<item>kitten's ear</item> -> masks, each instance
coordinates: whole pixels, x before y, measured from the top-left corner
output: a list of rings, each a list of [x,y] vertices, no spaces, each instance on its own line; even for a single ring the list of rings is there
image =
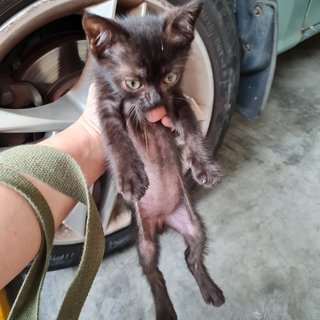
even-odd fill
[[[88,39],[90,49],[99,59],[103,54],[104,52],[114,44],[122,40],[126,40],[129,38],[129,34],[117,23],[113,20],[103,18],[99,16],[87,13],[85,13],[83,17],[82,24]]]
[[[187,45],[191,43],[194,38],[194,30],[196,21],[202,9],[202,2],[192,2],[188,4],[183,6],[173,8],[168,11],[165,18],[164,25],[164,33],[166,40],[174,44],[179,45]]]

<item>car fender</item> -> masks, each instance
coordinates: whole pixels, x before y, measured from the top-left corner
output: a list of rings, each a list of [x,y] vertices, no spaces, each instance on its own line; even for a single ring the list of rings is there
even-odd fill
[[[240,81],[236,109],[247,118],[255,118],[261,113],[265,105],[270,91],[273,78],[277,54],[277,33],[278,25],[276,0],[236,0],[236,12],[241,51]]]

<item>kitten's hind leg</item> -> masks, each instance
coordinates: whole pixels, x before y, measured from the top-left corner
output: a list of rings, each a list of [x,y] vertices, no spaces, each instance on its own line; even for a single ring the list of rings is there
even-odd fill
[[[156,314],[156,320],[177,320],[177,316],[169,297],[163,275],[158,267],[159,249],[156,232],[156,221],[145,220],[141,219],[138,211],[136,215],[138,230],[138,240],[137,246],[139,259],[143,272],[147,279],[151,288],[155,304]]]
[[[187,246],[185,253],[185,257],[189,270],[193,275],[200,289],[203,299],[207,303],[217,307],[221,306],[226,301],[221,290],[214,282],[211,278],[203,262],[205,247],[205,241],[206,239],[204,226],[198,215],[192,207],[188,199],[186,198],[185,202],[173,213],[166,219],[166,224],[178,232],[183,236]]]

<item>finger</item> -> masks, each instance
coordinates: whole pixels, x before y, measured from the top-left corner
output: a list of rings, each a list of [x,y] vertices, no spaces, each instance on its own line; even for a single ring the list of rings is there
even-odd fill
[[[173,130],[174,130],[174,126],[170,118],[166,115],[162,117],[161,120],[162,125],[166,127],[171,128]]]

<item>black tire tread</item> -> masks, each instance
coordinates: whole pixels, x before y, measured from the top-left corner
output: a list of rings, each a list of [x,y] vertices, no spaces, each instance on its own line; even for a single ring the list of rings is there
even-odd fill
[[[214,81],[215,88],[214,105],[212,117],[207,135],[208,143],[215,154],[221,144],[225,134],[233,111],[235,106],[239,81],[240,67],[240,58],[239,41],[235,17],[232,6],[223,0],[208,0],[204,2],[204,12],[211,15],[212,19],[205,22],[205,26],[211,23],[212,32],[208,37],[212,40],[204,42],[212,45],[211,51],[207,46],[209,56],[213,50],[213,55],[211,59],[213,63]],[[200,17],[201,22],[204,20],[205,14]]]
[[[1,0],[0,3],[0,25],[3,23],[16,13],[30,4],[36,1],[34,0]]]

